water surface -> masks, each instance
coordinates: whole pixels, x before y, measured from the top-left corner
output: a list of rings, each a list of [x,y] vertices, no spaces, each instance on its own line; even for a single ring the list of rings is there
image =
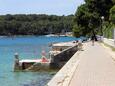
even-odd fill
[[[48,56],[48,50],[49,52],[50,48],[48,45],[53,42],[62,42],[76,40],[76,38],[72,37],[53,37],[39,36],[37,37],[33,36],[29,36],[27,37],[14,37],[16,38],[4,37],[0,38],[0,86],[43,86],[51,79],[53,75],[47,72],[13,72],[14,53],[16,52],[19,53],[20,59],[37,59],[41,57],[41,51],[43,50],[47,51],[46,52]]]

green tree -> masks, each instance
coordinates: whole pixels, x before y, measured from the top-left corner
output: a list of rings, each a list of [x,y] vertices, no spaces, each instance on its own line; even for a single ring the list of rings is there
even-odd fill
[[[105,20],[108,20],[109,18],[109,11],[110,9],[113,5],[114,4],[112,0],[85,0],[86,4],[87,4],[90,11],[90,12],[94,12],[94,10],[97,14],[98,12],[100,17],[103,16],[104,16]]]
[[[105,21],[109,20],[109,12],[110,8],[114,5],[113,4],[112,0],[85,0],[85,4],[83,4],[79,7],[78,8],[76,14],[75,12],[74,23],[74,28],[73,26],[74,35],[81,36],[81,35],[84,36],[92,34],[94,35],[100,31],[102,32],[101,28],[100,28],[102,24],[102,22],[101,17],[104,16],[105,20]],[[77,31],[77,35],[76,33]],[[79,30],[76,30],[77,29]]]
[[[115,4],[110,10],[110,20],[115,26]]]
[[[63,30],[66,29],[66,31],[72,31],[72,23],[73,15],[64,16],[48,15],[43,14],[39,15],[33,14],[28,15],[24,14],[20,14],[14,15],[9,14],[5,15],[1,15],[0,18],[0,35],[41,35],[53,33],[59,33]]]
[[[75,15],[74,22],[74,26],[73,30],[75,31],[74,36],[76,33],[77,36],[82,36],[80,35],[84,36],[89,35],[91,33],[95,34],[94,33],[96,30],[97,32],[98,24],[100,24],[99,14],[95,12],[92,13],[90,12],[88,7],[87,4],[84,4],[80,6],[77,11]],[[79,30],[74,30],[76,29],[80,29]],[[77,35],[76,32],[76,31],[77,31]]]

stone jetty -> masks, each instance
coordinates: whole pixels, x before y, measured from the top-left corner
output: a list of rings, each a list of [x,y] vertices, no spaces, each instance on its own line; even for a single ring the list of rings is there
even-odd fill
[[[73,54],[78,50],[78,46],[76,45],[79,45],[75,42],[74,41],[70,42],[66,42],[58,43],[52,45],[52,49],[53,50],[49,51],[49,59],[48,59],[44,56],[41,57],[41,59],[21,59],[21,61],[17,52],[15,55],[14,70],[15,71],[38,71],[43,70],[47,71],[45,70],[59,69],[73,56],[71,55],[75,55]]]

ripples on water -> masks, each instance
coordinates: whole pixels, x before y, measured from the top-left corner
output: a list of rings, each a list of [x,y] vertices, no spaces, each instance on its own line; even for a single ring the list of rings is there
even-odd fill
[[[14,53],[17,52],[19,53],[20,59],[36,59],[41,57],[41,51],[44,50],[47,52],[47,56],[48,55],[48,51],[51,49],[48,47],[48,43],[49,44],[53,42],[57,42],[68,41],[76,40],[76,38],[70,37],[49,37],[41,36],[37,37],[31,36],[29,37],[17,37],[13,38],[13,39],[8,37],[4,37],[0,38],[0,86],[45,86],[46,83],[51,79],[53,75],[47,72],[43,73],[44,72],[13,72]]]
[[[54,76],[48,73],[44,73],[40,74],[40,77],[38,78],[35,79],[37,80],[33,80],[29,83],[25,83],[21,85],[23,86],[44,86],[47,85],[45,84],[49,82],[48,81],[52,78],[50,77]]]

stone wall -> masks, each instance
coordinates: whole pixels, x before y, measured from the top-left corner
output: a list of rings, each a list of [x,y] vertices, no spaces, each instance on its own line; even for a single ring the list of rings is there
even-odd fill
[[[75,46],[68,48],[64,50],[60,53],[54,56],[49,57],[51,58],[50,68],[52,69],[59,68],[61,68],[75,53],[76,51],[77,53],[78,48],[76,44]]]
[[[79,60],[80,62],[78,55],[83,51],[80,51],[76,52],[66,64],[60,69],[52,79],[48,82],[46,86],[69,86],[69,84],[71,80],[73,75],[74,75],[75,71],[79,64]]]

